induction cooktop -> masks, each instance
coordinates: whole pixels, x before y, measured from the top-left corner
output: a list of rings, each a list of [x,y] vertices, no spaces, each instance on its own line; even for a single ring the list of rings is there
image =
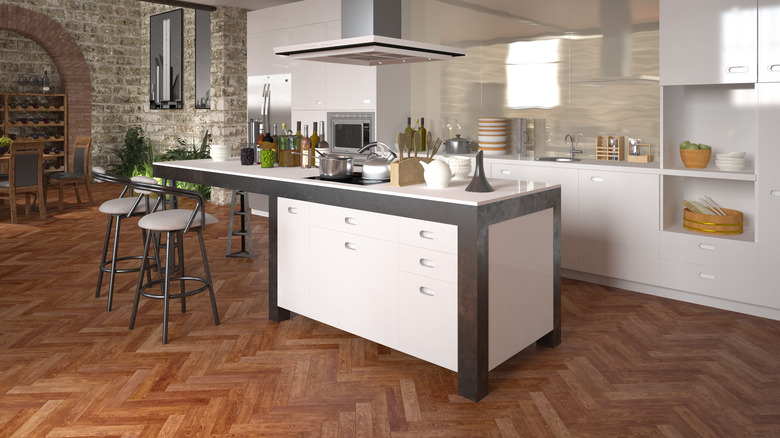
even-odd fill
[[[360,185],[370,185],[375,184],[388,183],[390,180],[382,179],[378,180],[372,179],[363,179],[361,173],[354,173],[351,177],[337,180],[325,178],[318,176],[306,177],[306,179],[318,180],[327,181],[338,182],[347,184]]]

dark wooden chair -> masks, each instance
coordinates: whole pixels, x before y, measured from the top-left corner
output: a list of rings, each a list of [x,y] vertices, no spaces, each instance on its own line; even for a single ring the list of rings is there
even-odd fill
[[[48,186],[57,186],[59,191],[59,197],[58,210],[62,211],[64,207],[63,199],[64,197],[64,187],[67,185],[73,185],[78,203],[82,203],[78,188],[79,184],[84,186],[88,195],[90,205],[94,205],[94,202],[91,185],[92,178],[91,167],[91,138],[87,137],[77,137],[73,147],[69,154],[69,162],[68,171],[64,172],[53,172],[46,175],[46,189],[44,192],[44,200],[47,200]]]
[[[43,153],[44,143],[13,144],[10,150],[8,179],[0,181],[0,198],[9,200],[11,215],[11,223],[17,223],[17,195],[24,194],[25,198],[25,214],[30,215],[31,196],[35,196],[40,200],[44,191],[43,176]],[[46,219],[45,203],[38,201],[39,209],[41,219]]]

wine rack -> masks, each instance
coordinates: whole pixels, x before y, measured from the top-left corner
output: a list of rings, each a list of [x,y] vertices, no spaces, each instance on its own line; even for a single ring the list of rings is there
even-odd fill
[[[66,170],[68,135],[67,129],[68,107],[67,94],[10,93],[0,95],[0,114],[2,118],[0,122],[0,135],[4,134],[11,138],[15,144],[45,142],[45,153],[46,171],[59,171]]]

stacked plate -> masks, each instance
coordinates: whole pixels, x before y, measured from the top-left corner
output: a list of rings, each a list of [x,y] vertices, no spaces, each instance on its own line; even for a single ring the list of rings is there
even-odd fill
[[[716,154],[716,158],[715,163],[717,167],[721,170],[726,171],[739,171],[743,169],[746,163],[745,156],[745,152],[729,152],[727,153],[722,153]]]
[[[483,117],[478,119],[478,132],[479,150],[482,150],[484,155],[499,155],[506,154],[507,146],[507,120],[504,118]]]

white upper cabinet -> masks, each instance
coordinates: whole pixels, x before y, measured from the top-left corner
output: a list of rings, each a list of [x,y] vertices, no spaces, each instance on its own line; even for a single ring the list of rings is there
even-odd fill
[[[759,10],[758,21],[758,78],[759,82],[780,82],[780,31],[778,31],[778,24],[780,24],[780,0],[759,0],[758,5]]]
[[[727,83],[753,83],[757,81],[758,59],[758,19],[756,0],[660,0],[660,34],[659,38],[660,60],[660,85],[716,84]]]

